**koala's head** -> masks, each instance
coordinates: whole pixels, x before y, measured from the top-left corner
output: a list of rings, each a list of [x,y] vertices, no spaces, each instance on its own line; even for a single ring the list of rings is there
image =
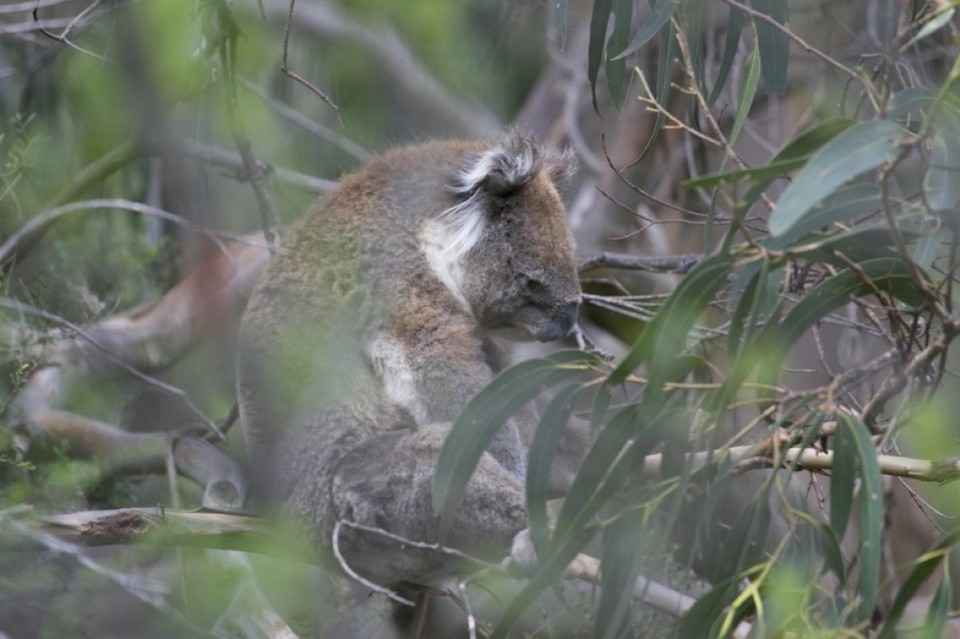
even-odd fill
[[[575,247],[557,187],[567,180],[575,168],[575,158],[569,150],[560,152],[543,149],[525,137],[514,134],[498,145],[467,154],[461,167],[457,167],[448,186],[457,202],[425,226],[425,235],[430,239],[423,249],[434,270],[460,301],[466,305],[480,324],[488,328],[512,326],[524,329],[538,341],[549,341],[568,335],[576,324],[581,292],[576,266]]]

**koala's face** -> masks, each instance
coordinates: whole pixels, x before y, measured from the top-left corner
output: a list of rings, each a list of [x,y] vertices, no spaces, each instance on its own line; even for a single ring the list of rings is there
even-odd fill
[[[576,324],[581,292],[576,268],[575,247],[557,187],[574,168],[572,154],[545,151],[526,138],[515,136],[499,146],[469,155],[457,172],[452,189],[458,202],[432,222],[427,234],[432,240],[424,250],[434,270],[454,293],[470,310],[480,325],[489,328],[512,326],[524,329],[537,340],[548,341],[568,335]]]
[[[529,182],[505,194],[488,194],[484,201],[488,221],[481,239],[465,259],[462,290],[480,324],[487,327],[513,326],[524,329],[538,341],[551,341],[568,335],[576,324],[581,292],[576,266],[574,242],[567,223],[565,210],[548,172],[540,172]]]

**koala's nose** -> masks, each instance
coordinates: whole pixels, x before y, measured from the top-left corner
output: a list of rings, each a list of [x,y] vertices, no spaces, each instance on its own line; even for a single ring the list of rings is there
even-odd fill
[[[578,316],[579,302],[569,302],[561,305],[558,309],[557,320],[560,336],[566,336],[572,331],[578,320]]]

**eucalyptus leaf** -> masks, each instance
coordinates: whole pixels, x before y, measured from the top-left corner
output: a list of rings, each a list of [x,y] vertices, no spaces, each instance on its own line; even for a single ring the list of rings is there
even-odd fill
[[[448,527],[461,500],[478,461],[498,431],[512,415],[541,392],[553,385],[583,375],[582,365],[601,365],[602,359],[581,351],[560,351],[545,358],[527,361],[505,370],[493,380],[468,403],[451,428],[439,456],[433,478],[433,507],[440,516],[441,533]]]
[[[663,27],[670,21],[679,6],[679,0],[656,0],[649,15],[643,23],[637,34],[627,47],[615,56],[612,60],[620,60],[637,51],[656,35],[660,32]]]
[[[787,233],[795,225],[801,222],[814,205],[849,180],[894,158],[899,151],[902,138],[901,128],[895,123],[885,120],[875,120],[856,125],[844,131],[825,145],[814,154],[779,199],[769,221],[770,232],[773,237]]]
[[[789,59],[789,40],[786,33],[764,20],[755,20],[763,83],[766,93],[777,95],[785,93],[787,82],[787,71]],[[759,12],[767,15],[781,25],[786,23],[788,15],[788,5],[787,0],[752,0],[751,5]]]

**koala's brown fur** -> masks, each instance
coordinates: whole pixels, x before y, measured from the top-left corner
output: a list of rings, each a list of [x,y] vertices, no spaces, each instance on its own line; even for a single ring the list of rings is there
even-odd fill
[[[556,186],[572,171],[572,155],[543,149],[515,134],[498,143],[447,141],[401,148],[375,158],[318,203],[287,239],[252,295],[241,326],[239,372],[240,407],[252,466],[271,481],[272,489],[324,548],[330,545],[333,527],[338,520],[373,526],[412,540],[437,542],[437,521],[431,507],[430,484],[436,458],[452,420],[498,370],[495,351],[484,335],[485,330],[511,325],[544,342],[562,337],[573,329],[581,294],[575,266],[575,248]],[[468,552],[502,554],[527,524],[523,485],[527,439],[509,422],[482,457],[445,543]],[[456,570],[448,556],[404,549],[380,536],[343,527],[338,542],[346,561],[361,574],[381,582],[426,582]]]

